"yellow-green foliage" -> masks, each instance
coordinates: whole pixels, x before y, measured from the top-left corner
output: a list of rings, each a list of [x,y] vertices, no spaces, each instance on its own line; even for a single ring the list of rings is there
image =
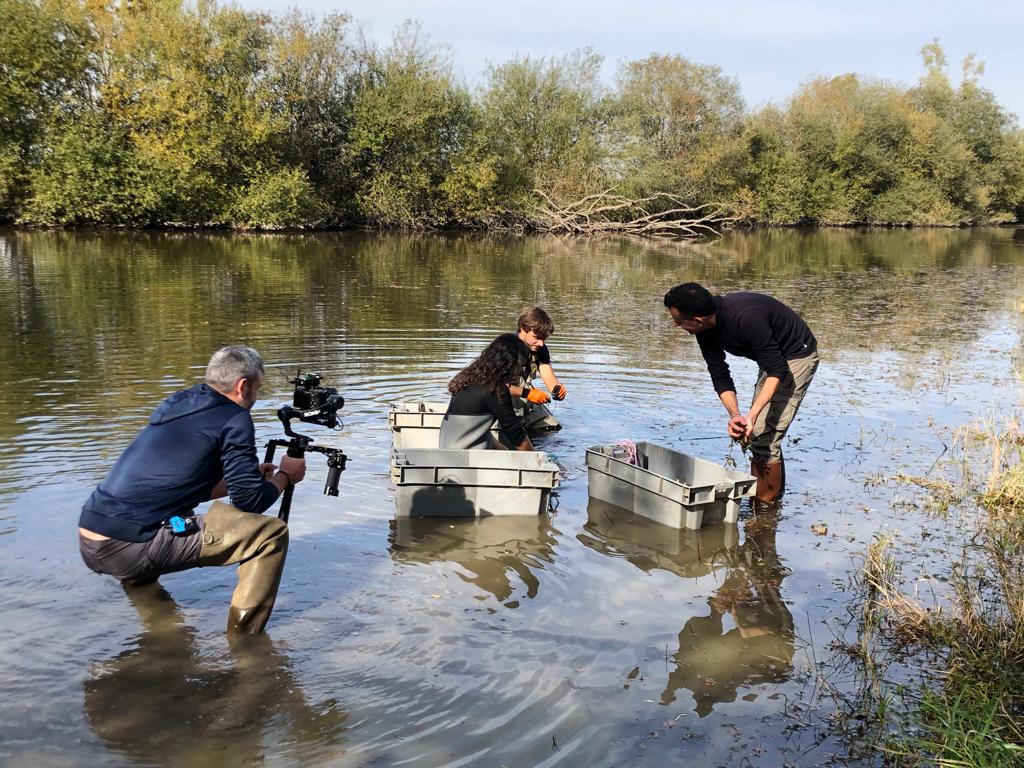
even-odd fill
[[[473,106],[467,92],[454,84],[446,60],[420,40],[418,27],[406,24],[385,50],[370,50],[353,98],[347,149],[352,174],[354,209],[359,219],[385,226],[415,226],[444,224],[463,215],[460,209],[467,208],[466,192],[486,195],[493,176],[486,170],[490,163],[476,137]]]
[[[27,191],[28,174],[34,159],[45,140],[43,132],[47,122],[66,100],[75,101],[88,87],[86,52],[90,37],[83,10],[54,0],[0,0],[0,220],[16,215]]]
[[[588,49],[558,58],[519,58],[493,65],[475,90],[453,78],[446,52],[424,40],[415,24],[404,25],[386,47],[362,41],[345,15],[275,17],[208,0],[152,0],[119,4],[86,0],[0,0],[0,221],[59,224],[226,226],[284,228],[352,223],[381,226],[530,226],[539,198],[537,189],[567,203],[608,189],[635,199],[664,192],[695,204],[721,204],[746,221],[770,224],[853,223],[946,225],[1020,220],[1024,214],[1024,133],[980,82],[982,66],[968,56],[958,85],[951,82],[937,42],[922,49],[925,73],[912,88],[848,75],[809,80],[785,104],[746,111],[736,82],[717,67],[662,53],[621,64],[614,85],[601,84],[601,57]]]
[[[725,76],[718,67],[695,64],[680,56],[653,54],[645,59],[626,63],[620,68],[614,102],[613,127],[620,141],[625,186],[638,197],[664,190],[685,192],[697,204],[723,199],[734,191],[743,162],[741,141],[744,107],[737,82]]]
[[[241,228],[282,229],[294,229],[317,224],[324,210],[304,171],[299,168],[288,168],[260,174],[253,177],[229,211],[230,223]]]
[[[784,224],[809,221],[827,224],[865,223],[944,225],[1016,219],[1024,209],[1021,178],[1024,162],[1021,133],[1013,119],[977,81],[982,69],[970,57],[965,61],[962,83],[954,88],[945,73],[945,59],[935,42],[922,50],[927,72],[913,89],[879,81],[868,81],[851,74],[832,78],[816,78],[804,84],[783,110],[769,108],[751,118],[748,129],[751,163],[746,202],[755,220]]]
[[[562,58],[542,59],[523,57],[489,68],[479,100],[484,143],[494,156],[500,195],[508,207],[525,212],[529,210],[535,188],[541,188],[566,197],[581,196],[600,188],[604,182],[603,163],[607,149],[601,143],[600,128],[603,122],[600,86],[597,80],[602,59],[588,49]]]

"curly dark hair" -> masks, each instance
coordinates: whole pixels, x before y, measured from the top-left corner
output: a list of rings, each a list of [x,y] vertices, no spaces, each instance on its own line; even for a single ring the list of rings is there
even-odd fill
[[[515,383],[524,370],[529,358],[529,350],[516,334],[508,333],[499,336],[484,349],[480,356],[461,371],[449,382],[448,389],[452,396],[472,386],[481,386],[496,396],[501,397],[507,392],[507,385]]]

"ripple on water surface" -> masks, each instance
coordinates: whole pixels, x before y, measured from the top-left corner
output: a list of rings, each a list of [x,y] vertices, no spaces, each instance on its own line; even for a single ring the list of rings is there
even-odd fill
[[[665,765],[696,757],[727,765],[814,765],[844,749],[831,728],[796,727],[784,713],[803,706],[803,722],[824,724],[834,708],[813,684],[834,634],[846,632],[844,583],[858,554],[879,528],[917,542],[926,522],[883,481],[898,470],[921,475],[933,465],[953,427],[1020,400],[1020,289],[1024,249],[1003,232],[735,233],[708,247],[535,239],[354,235],[281,237],[2,231],[0,239],[0,430],[0,596],[6,611],[0,649],[7,673],[0,685],[0,761],[9,764],[217,765],[256,762],[332,765]],[[282,432],[273,412],[291,396],[285,377],[300,368],[317,372],[346,396],[341,432],[304,428],[321,444],[342,447],[350,458],[338,499],[321,495],[326,466],[315,456],[293,503],[289,559],[269,636],[250,644],[228,643],[222,628],[235,576],[226,568],[164,576],[161,588],[129,592],[83,568],[73,532],[81,504],[163,397],[200,379],[211,350],[231,341],[260,348],[270,369],[254,414],[259,445]],[[697,533],[668,530],[588,500],[583,448],[621,438],[648,439],[720,462],[746,459],[723,438],[724,415],[692,338],[673,329],[660,302],[665,288],[693,278],[719,290],[764,289],[800,310],[816,333],[824,360],[786,448],[790,487],[780,512]],[[498,333],[511,330],[520,308],[537,302],[554,316],[553,362],[570,395],[551,407],[566,428],[536,441],[564,467],[554,510],[536,517],[453,521],[395,520],[389,475],[388,407],[402,401],[446,402],[447,381]],[[755,367],[740,360],[732,366],[742,399],[749,398]],[[968,296],[978,322],[952,323]],[[825,523],[829,536],[814,536],[811,523]],[[938,534],[931,562],[943,558]]]

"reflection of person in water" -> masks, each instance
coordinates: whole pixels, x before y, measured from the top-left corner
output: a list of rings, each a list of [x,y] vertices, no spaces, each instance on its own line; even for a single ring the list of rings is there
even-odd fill
[[[677,689],[686,688],[692,692],[696,703],[695,711],[702,717],[709,714],[716,703],[734,701],[740,687],[783,681],[788,675],[794,653],[794,628],[792,616],[781,597],[781,582],[789,572],[779,559],[775,542],[777,515],[763,516],[748,522],[745,541],[739,548],[722,584],[708,600],[710,615],[689,619],[679,634],[679,648],[674,657],[676,667],[670,674],[661,699],[662,705],[675,702]],[[728,613],[735,627],[726,631],[724,619]]]
[[[346,716],[331,701],[316,709],[305,700],[292,674],[288,659],[276,651],[267,635],[229,637],[232,663],[226,665],[198,648],[195,630],[184,624],[177,606],[162,586],[155,584],[125,588],[144,625],[137,646],[97,665],[95,675],[84,682],[84,713],[96,733],[113,749],[145,764],[194,766],[235,764],[244,765],[257,761],[275,741],[287,743],[295,762],[303,763],[307,751],[342,742]],[[288,730],[277,738],[264,732],[275,721]]]
[[[544,564],[552,562],[555,540],[550,522],[546,515],[530,516],[486,517],[474,520],[458,521],[423,518],[395,518],[391,554],[396,561],[429,563],[448,560],[459,564],[467,573],[462,578],[495,596],[499,602],[507,602],[516,592],[513,576],[518,576],[526,588],[526,597],[535,598],[541,585],[537,573],[544,569]]]

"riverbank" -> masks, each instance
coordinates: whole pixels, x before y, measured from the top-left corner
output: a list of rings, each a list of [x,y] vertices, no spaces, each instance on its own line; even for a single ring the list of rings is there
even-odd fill
[[[549,227],[537,228],[528,223],[491,225],[444,225],[418,226],[357,224],[343,223],[333,225],[311,224],[307,226],[279,227],[238,227],[227,224],[163,224],[159,225],[43,224],[0,220],[0,227],[22,232],[103,232],[178,233],[260,235],[312,235],[338,233],[350,233],[414,235],[528,237],[565,234],[581,237],[637,237],[655,242],[659,240],[714,238],[730,231],[772,231],[806,233],[835,230],[840,231],[945,230],[1024,229],[1024,221],[1007,221],[996,223],[915,224],[899,222],[803,222],[784,224],[757,222],[745,222],[716,227],[696,238],[684,234],[662,233],[647,236],[616,232],[588,233],[554,231]]]
[[[857,698],[843,701],[852,717],[845,725],[852,738],[882,752],[891,764],[905,766],[1019,766],[1024,760],[1024,465],[1024,437],[1018,415],[959,430],[951,454],[934,475],[896,478],[896,482],[917,488],[918,498],[934,518],[953,522],[958,534],[950,546],[949,559],[937,589],[922,590],[914,557],[884,533],[878,536],[866,553],[858,581],[860,600],[856,608],[859,630],[858,642],[848,650],[860,664],[863,684]]]

